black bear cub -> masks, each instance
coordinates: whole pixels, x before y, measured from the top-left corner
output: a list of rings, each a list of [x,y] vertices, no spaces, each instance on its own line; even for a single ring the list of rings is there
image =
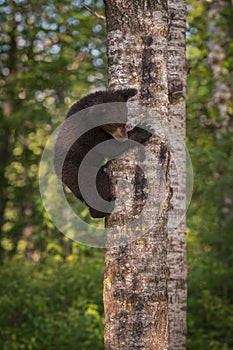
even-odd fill
[[[132,140],[142,144],[150,138],[151,134],[150,132],[138,126],[128,132],[126,131],[127,113],[126,101],[137,93],[137,89],[123,89],[125,90],[105,91],[99,91],[86,96],[72,106],[67,114],[65,123],[63,124],[56,140],[54,158],[55,171],[64,184],[72,191],[77,198],[86,203],[89,208],[91,216],[95,218],[102,218],[110,214],[113,210],[114,206],[113,197],[111,193],[111,180],[106,171],[106,158],[111,159],[124,152],[132,146],[128,140]],[[81,191],[83,187],[79,181],[79,168],[84,180],[84,187],[88,194],[86,195]],[[95,201],[95,196],[96,192],[104,202],[105,206],[98,206],[98,200]],[[104,148],[94,147],[108,140],[113,140]],[[87,166],[81,166],[81,163],[86,160],[89,155]],[[93,206],[93,200],[88,200],[88,198],[94,198],[95,203]],[[99,125],[94,123],[99,120]],[[93,183],[93,174],[95,175]],[[95,108],[88,108],[95,106]]]

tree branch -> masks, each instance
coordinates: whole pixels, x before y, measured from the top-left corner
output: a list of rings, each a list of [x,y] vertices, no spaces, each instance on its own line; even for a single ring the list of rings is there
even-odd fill
[[[100,19],[105,20],[106,20],[106,17],[102,15],[99,14],[93,10],[88,7],[87,5],[83,4],[83,7],[93,15]]]

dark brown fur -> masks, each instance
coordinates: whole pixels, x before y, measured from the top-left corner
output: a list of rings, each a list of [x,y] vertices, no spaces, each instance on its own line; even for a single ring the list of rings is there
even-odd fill
[[[100,91],[86,96],[72,106],[68,112],[66,117],[67,121],[61,129],[56,142],[54,162],[57,175],[61,178],[64,184],[69,187],[76,197],[88,205],[92,217],[98,218],[107,216],[113,209],[113,197],[110,189],[111,182],[109,177],[105,170],[104,160],[110,155],[116,157],[131,147],[129,142],[120,142],[114,139],[112,135],[118,127],[125,129],[125,125],[127,121],[127,114],[126,101],[137,93],[137,89],[124,89],[126,90],[106,91]],[[95,170],[99,168],[96,180],[96,187],[99,194],[107,203],[106,212],[92,207],[84,199],[79,187],[78,180],[78,175],[80,166],[85,156],[96,146],[107,140],[112,140],[111,147],[106,147],[106,154],[95,152],[89,162],[90,164],[86,176],[86,184],[89,189],[90,194],[95,191],[91,190],[95,184],[91,180],[91,169]],[[88,130],[81,120],[88,122],[89,113],[94,114],[94,119],[98,117],[97,113],[101,113],[101,122],[104,118],[106,113],[106,124],[94,127],[82,135],[75,141],[67,152],[66,148],[68,143],[80,129]],[[150,132],[137,126],[128,132],[128,139],[143,143],[151,136]],[[79,117],[79,113],[75,117],[69,118],[76,113],[84,110],[87,109],[85,118]],[[63,157],[67,154],[64,161],[63,167],[59,166]],[[88,108],[101,104],[100,109],[94,109]],[[109,115],[114,117],[113,123],[109,122]],[[119,123],[114,122],[119,115]],[[121,102],[121,104],[116,104],[113,102]],[[107,102],[106,111],[104,107]]]

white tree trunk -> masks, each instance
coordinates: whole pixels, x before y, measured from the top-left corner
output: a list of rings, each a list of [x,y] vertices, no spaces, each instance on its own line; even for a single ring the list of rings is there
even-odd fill
[[[185,60],[184,49],[185,27],[185,2],[179,2],[179,8],[174,10],[176,16],[180,16],[180,21],[173,16],[173,21],[181,26],[177,29],[178,37],[173,38],[172,34],[175,30],[169,16],[167,1],[105,0],[108,38],[109,87],[112,89],[134,87],[138,89],[138,94],[130,105],[130,124],[140,121],[141,110],[147,110],[148,120],[156,132],[146,147],[146,153],[151,155],[145,161],[147,171],[146,175],[149,182],[149,205],[145,205],[143,212],[145,220],[130,226],[130,222],[140,217],[140,211],[145,200],[141,192],[134,197],[130,196],[130,192],[135,192],[135,165],[126,161],[112,161],[111,170],[116,186],[115,190],[117,195],[124,203],[127,210],[111,216],[107,222],[107,227],[112,229],[107,232],[108,247],[105,262],[104,299],[106,320],[105,325],[105,350],[126,350],[145,349],[157,350],[174,349],[185,349],[184,335],[186,330],[185,315],[186,289],[185,220],[175,234],[173,229],[176,221],[179,227],[180,215],[185,213],[185,150],[182,143],[185,134],[184,111],[185,77],[184,72]],[[167,245],[168,219],[171,197],[171,187],[175,193],[174,210],[170,217],[169,246]],[[121,180],[134,184],[127,195],[122,191]],[[178,132],[172,135],[176,139],[172,141],[170,131],[178,127]],[[173,184],[171,186],[169,170],[170,164]],[[173,55],[174,51],[179,54],[177,58]],[[136,162],[134,154],[130,159]],[[177,180],[177,168],[180,174]],[[176,332],[175,340],[171,339]],[[179,45],[178,49],[172,46]],[[174,324],[179,321],[179,326]]]

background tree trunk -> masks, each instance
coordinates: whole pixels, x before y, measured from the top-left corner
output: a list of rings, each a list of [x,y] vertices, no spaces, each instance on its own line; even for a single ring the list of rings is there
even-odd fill
[[[227,62],[231,54],[231,48],[233,36],[233,3],[229,0],[220,0],[222,1],[211,2],[208,7],[207,13],[208,23],[208,34],[209,38],[208,45],[208,61],[213,77],[212,99],[211,103],[213,109],[217,111],[214,123],[215,129],[215,143],[217,151],[221,156],[215,163],[215,171],[214,176],[216,181],[222,178],[222,174],[232,173],[231,169],[233,149],[232,137],[233,127],[233,89],[231,67]],[[218,211],[217,211],[219,234],[219,240],[225,227],[230,223],[233,218],[233,193],[232,178],[230,174],[230,179],[225,178],[222,183],[221,190],[216,199]],[[223,245],[221,242],[218,247],[225,258]],[[227,153],[224,144],[230,144],[228,151]]]
[[[180,2],[179,11],[175,10],[175,15],[168,13],[167,1],[133,1],[123,0],[119,1],[105,0],[108,38],[109,89],[135,87],[139,92],[135,99],[129,103],[130,125],[140,122],[139,106],[147,110],[148,121],[155,131],[155,135],[146,147],[146,154],[151,156],[144,161],[147,166],[146,176],[150,183],[149,190],[150,204],[144,207],[143,212],[146,219],[143,224],[139,221],[137,225],[130,224],[139,218],[142,202],[146,202],[143,191],[138,191],[136,163],[134,156],[130,155],[131,163],[121,160],[113,161],[111,167],[118,202],[124,203],[124,209],[110,217],[106,223],[108,228],[107,237],[108,247],[105,260],[104,301],[106,318],[105,325],[105,349],[129,350],[142,349],[173,349],[169,343],[169,334],[173,334],[174,321],[179,320],[180,324],[176,328],[179,332],[176,342],[180,350],[185,349],[184,334],[186,329],[185,324],[186,271],[185,266],[184,221],[180,230],[182,234],[177,244],[174,239],[170,239],[169,256],[167,256],[167,223],[172,193],[169,173],[171,146],[169,130],[177,127],[180,132],[176,137],[176,148],[171,152],[180,160],[182,172],[178,176],[182,178],[182,185],[177,184],[177,166],[176,158],[170,162],[173,173],[173,185],[177,193],[182,189],[178,211],[184,214],[185,186],[185,153],[183,145],[180,146],[180,153],[176,155],[176,150],[184,137],[184,74],[185,58],[184,53],[185,21],[185,3]],[[173,20],[182,17],[179,23],[182,30],[172,31],[181,34],[168,44],[168,39],[172,40],[170,15]],[[174,277],[169,275],[168,264],[178,262],[183,271],[172,270]],[[174,118],[169,117],[169,104],[171,100],[178,105]],[[168,61],[168,49],[170,55],[174,53],[172,45],[179,43],[179,62],[175,55]],[[175,283],[175,294],[168,295],[168,278]],[[170,313],[176,312],[176,316],[168,316],[169,299],[172,306]],[[123,190],[122,181],[128,182],[127,193]],[[168,66],[173,75],[169,75]],[[171,226],[175,221],[171,218]],[[182,297],[178,294],[182,289]],[[179,71],[176,67],[181,64]],[[174,286],[170,283],[170,290]]]
[[[231,0],[221,0],[221,1],[210,2],[207,12],[208,24],[208,33],[209,37],[208,46],[208,62],[214,78],[213,99],[212,101],[215,105],[218,112],[218,116],[217,120],[218,124],[217,127],[223,132],[232,131],[233,123],[233,119],[230,112],[230,104],[232,101],[232,84],[227,66],[225,68],[224,63],[228,55],[229,47],[232,41],[232,32],[233,28],[232,19],[232,8],[232,4]]]
[[[1,193],[0,210],[0,264],[4,258],[4,250],[2,247],[3,230],[3,226],[5,222],[4,216],[8,200],[8,180],[5,174],[6,168],[9,163],[12,156],[12,140],[14,133],[10,128],[8,119],[14,109],[15,88],[13,84],[9,82],[8,87],[3,93],[4,102],[2,105],[2,110],[1,110],[3,119],[5,122],[4,128],[0,132],[0,189]],[[13,14],[12,18],[13,18],[10,22],[11,31],[10,36],[10,43],[9,41],[10,48],[10,52],[9,56],[8,63],[9,74],[14,74],[16,70],[16,39],[14,35],[17,25],[16,21],[14,17],[16,9],[12,3],[11,9]]]

